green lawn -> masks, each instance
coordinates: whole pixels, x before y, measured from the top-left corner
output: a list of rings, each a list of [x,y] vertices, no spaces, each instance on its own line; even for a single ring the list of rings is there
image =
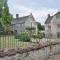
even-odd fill
[[[19,40],[14,38],[14,36],[0,36],[0,48],[12,48],[19,47],[26,48],[30,46],[37,45],[35,43],[29,42],[25,42],[19,41]]]

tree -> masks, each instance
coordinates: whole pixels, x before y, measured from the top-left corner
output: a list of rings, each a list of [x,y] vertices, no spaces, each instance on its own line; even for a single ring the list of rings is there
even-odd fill
[[[3,1],[5,0],[0,0],[0,34],[3,30],[4,32],[4,29],[2,21],[2,13]]]
[[[0,18],[2,18],[2,13],[3,1],[5,0],[0,0]]]
[[[2,16],[2,7],[0,7],[0,19]]]
[[[5,0],[3,9],[2,14],[3,21],[5,25],[9,25],[12,19],[12,15],[9,13],[9,9],[7,4],[7,0]]]
[[[5,32],[6,31],[9,31],[10,23],[11,25],[12,16],[9,12],[8,3],[7,5],[7,0],[1,0],[0,3],[1,1],[0,12],[1,10],[0,14],[0,18],[2,18],[2,24],[4,28]],[[9,26],[9,27],[8,28],[8,26]],[[8,29],[9,30],[7,30],[7,29]]]
[[[38,22],[37,21],[37,25],[38,31],[43,30],[44,30],[44,26],[42,25]]]
[[[0,20],[0,33],[4,31],[4,29]]]

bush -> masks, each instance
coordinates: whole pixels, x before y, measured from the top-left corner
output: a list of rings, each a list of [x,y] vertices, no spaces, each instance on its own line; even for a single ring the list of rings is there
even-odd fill
[[[30,35],[26,32],[21,32],[19,35],[15,36],[15,38],[21,40],[19,41],[30,42],[31,40]]]
[[[44,37],[44,33],[40,32],[36,35],[32,35],[33,38],[37,38],[42,39]]]
[[[38,34],[38,38],[41,39],[44,37],[44,33],[40,32]]]

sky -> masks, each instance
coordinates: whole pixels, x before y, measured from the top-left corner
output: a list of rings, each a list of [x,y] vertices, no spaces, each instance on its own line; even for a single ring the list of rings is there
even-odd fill
[[[39,22],[43,25],[47,18],[48,14],[52,15],[51,16],[55,14],[56,12],[60,11],[60,0],[8,0],[8,4],[10,13],[15,17],[16,14],[19,14],[20,17],[29,15],[31,12],[33,16],[34,16],[35,20]]]

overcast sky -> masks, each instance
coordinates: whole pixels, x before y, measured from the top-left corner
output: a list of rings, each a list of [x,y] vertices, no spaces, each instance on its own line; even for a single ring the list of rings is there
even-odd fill
[[[56,13],[56,12],[60,10],[60,0],[8,0],[8,4],[11,15],[12,13],[15,18],[15,16],[18,12],[19,16],[25,16],[30,14],[31,13],[32,13],[36,21],[38,21],[42,24],[44,24],[44,23],[46,19],[48,14],[52,15]]]

